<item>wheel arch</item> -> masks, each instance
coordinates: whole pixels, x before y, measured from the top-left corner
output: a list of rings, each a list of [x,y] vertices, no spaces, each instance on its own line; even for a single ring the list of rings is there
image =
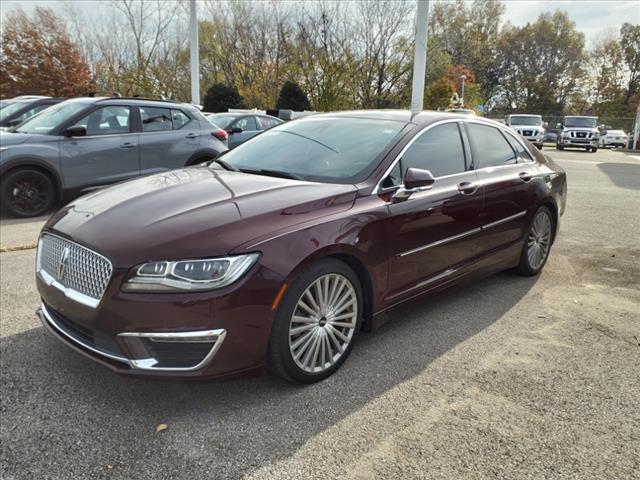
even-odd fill
[[[374,289],[372,277],[364,262],[360,257],[356,248],[350,245],[333,245],[315,251],[299,262],[287,277],[285,282],[289,285],[303,272],[313,264],[321,260],[329,258],[338,260],[344,263],[352,269],[360,281],[363,295],[363,316],[362,329],[368,329],[373,316],[374,298]]]

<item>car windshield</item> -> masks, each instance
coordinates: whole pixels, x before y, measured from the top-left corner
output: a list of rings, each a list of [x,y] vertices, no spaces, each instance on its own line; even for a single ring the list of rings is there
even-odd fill
[[[356,183],[365,179],[377,165],[377,159],[387,147],[395,143],[406,123],[397,121],[362,118],[334,117],[312,117],[298,120],[280,125],[257,136],[225,154],[223,158],[225,162],[238,169],[253,171],[267,170],[281,172],[310,181],[333,183]]]
[[[48,108],[39,114],[29,119],[20,125],[16,132],[25,133],[35,133],[46,134],[77,113],[86,108],[88,104],[84,102],[77,102],[63,102]]]
[[[538,126],[542,125],[542,121],[541,117],[535,116],[511,116],[510,119],[510,125],[523,125]]]
[[[26,101],[14,101],[5,107],[0,110],[0,122],[16,112],[29,105],[34,100],[28,100]]]
[[[587,117],[566,117],[565,120],[565,127],[576,127],[595,128],[597,124],[597,118]]]

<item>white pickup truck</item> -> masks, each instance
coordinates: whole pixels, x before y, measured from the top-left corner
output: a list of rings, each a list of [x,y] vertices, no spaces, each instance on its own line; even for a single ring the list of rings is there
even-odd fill
[[[529,141],[535,145],[538,149],[542,150],[543,146],[543,140],[545,132],[544,124],[540,115],[526,114],[513,114],[507,116],[505,119],[505,124]]]

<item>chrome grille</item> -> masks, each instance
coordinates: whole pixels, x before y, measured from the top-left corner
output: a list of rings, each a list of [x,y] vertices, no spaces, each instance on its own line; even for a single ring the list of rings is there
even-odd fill
[[[112,273],[112,266],[110,261],[101,255],[77,244],[54,235],[46,234],[41,237],[38,248],[37,269],[44,272],[62,287],[99,301],[104,293]]]

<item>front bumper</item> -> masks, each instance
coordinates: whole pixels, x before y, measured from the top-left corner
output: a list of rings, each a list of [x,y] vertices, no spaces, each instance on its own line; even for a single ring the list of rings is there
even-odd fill
[[[83,353],[89,353],[99,359],[108,360],[108,365],[129,369],[134,369],[153,372],[191,372],[204,368],[211,362],[223,343],[227,332],[223,329],[199,331],[177,332],[148,332],[144,333],[130,332],[124,332],[118,335],[127,338],[131,348],[140,352],[143,358],[127,358],[122,352],[99,345],[91,335],[77,323],[65,318],[43,303],[37,312],[41,320],[50,332]],[[183,355],[179,360],[167,358],[166,351],[150,348],[145,345],[145,340],[159,344],[170,344],[174,343],[182,345],[197,344],[205,346],[189,358]]]
[[[116,271],[99,305],[93,308],[75,301],[37,276],[36,281],[43,304],[38,313],[47,330],[71,348],[120,373],[130,375],[164,377],[194,377],[213,378],[264,370],[273,314],[272,303],[283,281],[270,271],[258,266],[235,285],[217,291],[180,294],[160,294],[126,293],[119,290],[127,271]]]
[[[578,148],[593,147],[598,147],[598,138],[573,138],[567,137],[569,138],[561,138],[559,141],[559,145],[566,147],[574,147]]]

